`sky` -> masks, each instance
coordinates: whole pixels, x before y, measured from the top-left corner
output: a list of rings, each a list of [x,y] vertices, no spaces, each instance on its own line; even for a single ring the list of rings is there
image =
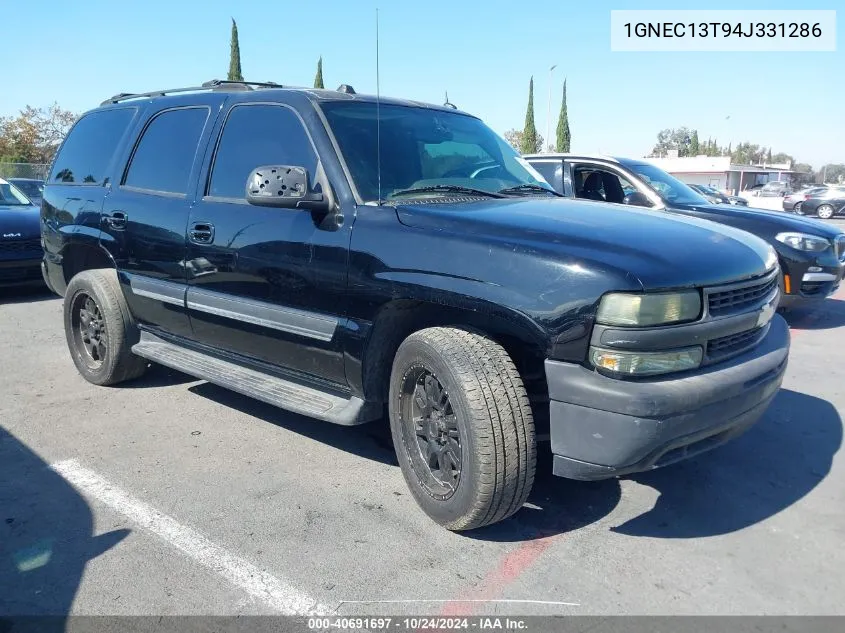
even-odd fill
[[[530,76],[534,77],[535,122],[545,138],[551,86],[551,134],[554,138],[565,77],[573,151],[640,157],[649,152],[660,129],[683,126],[698,129],[702,141],[713,135],[721,145],[748,141],[771,147],[817,167],[826,162],[845,162],[845,44],[840,36],[836,52],[770,53],[668,53],[610,52],[610,9],[839,9],[837,29],[841,34],[845,4],[828,0],[813,2],[754,1],[656,2],[541,0],[520,3],[509,0],[330,0],[254,3],[219,0],[146,0],[142,3],[93,0],[72,3],[45,0],[31,6],[19,0],[0,0],[6,80],[0,89],[0,116],[12,115],[25,106],[44,107],[54,102],[74,112],[86,111],[113,94],[197,85],[212,78],[225,78],[228,69],[231,17],[238,23],[243,74],[248,80],[312,86],[318,57],[322,56],[326,87],[347,83],[363,94],[376,92],[375,17],[379,7],[380,94],[442,104],[445,93],[457,107],[480,117],[499,133],[524,127]]]

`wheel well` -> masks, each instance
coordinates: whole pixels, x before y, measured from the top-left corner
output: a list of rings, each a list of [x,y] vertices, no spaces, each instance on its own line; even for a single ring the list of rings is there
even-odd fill
[[[382,308],[374,323],[365,351],[362,370],[363,389],[366,400],[387,403],[393,359],[401,343],[412,333],[429,327],[450,326],[470,329],[485,334],[503,346],[514,362],[533,401],[549,399],[545,377],[544,362],[546,354],[540,341],[512,322],[473,311],[413,300],[396,300]]]
[[[62,258],[63,271],[66,285],[77,274],[83,271],[88,270],[102,268],[115,268],[114,263],[107,253],[101,248],[85,244],[72,244],[63,249]]]

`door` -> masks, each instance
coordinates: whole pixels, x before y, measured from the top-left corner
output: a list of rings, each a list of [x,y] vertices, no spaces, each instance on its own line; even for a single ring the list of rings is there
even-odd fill
[[[346,265],[351,223],[327,226],[323,215],[309,211],[252,206],[245,201],[245,188],[249,172],[262,165],[288,165],[305,167],[312,183],[318,170],[318,158],[311,139],[297,111],[283,104],[235,104],[227,113],[199,203],[191,210],[188,231],[188,307],[195,340],[281,368],[345,386],[344,359],[336,331],[346,311]]]
[[[110,248],[115,258],[130,309],[138,322],[151,328],[181,336],[190,336],[191,330],[185,306],[186,279],[185,258],[186,253],[185,234],[191,201],[188,192],[194,189],[190,183],[195,181],[194,168],[211,115],[211,107],[191,105],[187,107],[174,107],[157,112],[146,125],[132,151],[120,183],[106,199],[103,209],[103,228],[111,242]]]

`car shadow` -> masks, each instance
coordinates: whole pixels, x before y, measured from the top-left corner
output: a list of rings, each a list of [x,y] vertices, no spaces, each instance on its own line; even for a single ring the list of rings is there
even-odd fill
[[[784,316],[791,328],[804,330],[832,329],[845,325],[845,300],[829,298],[816,305],[804,308],[795,308],[785,313]]]
[[[150,365],[145,373],[141,377],[122,383],[117,386],[121,389],[139,389],[171,386],[189,383],[198,381],[199,379],[174,369],[155,363],[150,363]]]
[[[10,619],[25,616],[55,616],[39,622],[38,630],[63,630],[87,562],[114,546],[129,534],[129,530],[121,529],[94,536],[92,510],[75,489],[23,443],[5,429],[0,428],[0,630],[4,630]]]
[[[0,289],[0,304],[31,303],[53,300],[61,300],[60,296],[55,294],[44,286],[34,286],[36,287],[16,288],[4,288]]]
[[[784,510],[808,494],[829,474],[834,456],[842,444],[842,422],[836,409],[827,401],[782,388],[762,419],[743,435],[723,446],[690,460],[626,478],[656,489],[660,495],[653,508],[611,530],[626,535],[665,538],[692,538],[725,534],[751,526]],[[509,520],[463,534],[471,538],[494,541],[526,541],[566,533],[594,523],[611,513],[621,499],[620,481],[616,479],[594,482],[569,481],[552,476],[547,446],[542,446],[535,485],[527,504]]]
[[[216,385],[204,382],[190,387],[189,391],[222,405],[239,411],[314,440],[331,446],[352,454],[381,463],[398,466],[392,443],[388,422],[386,418],[355,426],[342,426],[292,413]]]
[[[669,538],[692,538],[727,534],[758,523],[782,511],[806,496],[829,474],[833,459],[842,444],[842,422],[836,408],[827,401],[783,388],[762,420],[741,437],[709,453],[684,463],[630,477],[640,483],[656,489],[661,495],[652,509],[612,530],[627,535]]]

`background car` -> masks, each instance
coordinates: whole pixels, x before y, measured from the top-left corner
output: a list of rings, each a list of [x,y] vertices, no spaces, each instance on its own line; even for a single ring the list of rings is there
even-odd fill
[[[10,178],[7,180],[25,194],[35,206],[40,206],[41,202],[44,185],[44,181],[39,179],[25,178]]]
[[[0,287],[17,286],[40,285],[44,283],[41,271],[41,261],[43,254],[40,237],[40,208],[34,205],[20,190],[4,179],[0,179]]]
[[[785,196],[792,192],[791,184],[786,181],[770,181],[765,183],[761,189],[759,195],[762,197],[768,197]]]
[[[845,188],[841,187],[833,187],[812,196],[802,202],[799,213],[803,215],[814,215],[822,219],[829,219],[836,215],[845,213]]]
[[[730,196],[712,187],[704,185],[687,183],[691,188],[698,192],[711,202],[715,204],[731,204],[743,206],[748,206],[747,200],[738,196]]]
[[[571,154],[531,154],[523,156],[557,191],[568,197],[647,208],[699,218],[729,225],[756,235],[769,243],[776,251],[782,275],[779,282],[782,292],[780,307],[789,308],[824,299],[837,291],[845,269],[845,232],[830,224],[792,214],[720,204],[712,204],[683,182],[645,160]],[[845,206],[845,194],[841,206]]]
[[[800,212],[801,207],[804,201],[815,195],[825,193],[829,187],[820,185],[816,186],[806,187],[796,192],[791,193],[783,197],[782,207],[784,211]]]

